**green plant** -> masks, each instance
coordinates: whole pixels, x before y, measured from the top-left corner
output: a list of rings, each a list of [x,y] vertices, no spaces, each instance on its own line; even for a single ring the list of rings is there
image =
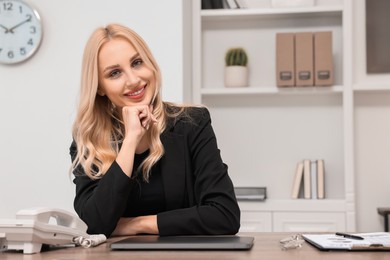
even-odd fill
[[[246,66],[247,64],[248,58],[246,52],[243,48],[238,47],[236,48],[232,48],[228,49],[225,56],[225,60],[226,66]]]

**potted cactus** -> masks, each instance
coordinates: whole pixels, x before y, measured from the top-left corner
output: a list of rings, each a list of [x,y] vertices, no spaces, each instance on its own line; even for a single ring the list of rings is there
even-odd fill
[[[241,87],[248,86],[248,70],[247,66],[248,58],[246,52],[243,48],[239,47],[234,47],[236,48],[231,48],[227,50],[225,57],[225,65],[226,63],[225,72],[225,87]]]

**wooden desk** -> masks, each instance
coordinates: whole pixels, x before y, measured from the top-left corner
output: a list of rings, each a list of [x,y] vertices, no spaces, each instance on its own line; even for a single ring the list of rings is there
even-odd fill
[[[239,260],[246,260],[250,259],[263,260],[286,260],[304,259],[327,260],[365,260],[372,259],[379,260],[390,259],[390,252],[323,252],[318,250],[305,242],[302,248],[296,249],[292,249],[285,251],[281,249],[279,241],[282,238],[291,235],[291,233],[242,233],[238,235],[255,236],[255,242],[253,248],[248,251],[148,251],[111,251],[107,244],[122,238],[117,238],[111,239],[106,243],[94,248],[85,249],[80,247],[72,248],[55,249],[31,255],[24,255],[19,252],[6,252],[0,253],[0,259],[14,260],[21,259],[25,260],[44,259],[62,259],[66,260],[75,259],[86,260],[114,259],[132,260],[130,259],[144,260],[151,259],[155,260],[170,259],[186,259]]]

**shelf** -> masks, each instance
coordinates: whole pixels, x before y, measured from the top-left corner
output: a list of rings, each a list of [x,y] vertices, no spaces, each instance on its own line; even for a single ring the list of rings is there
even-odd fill
[[[214,20],[238,18],[251,19],[254,17],[270,17],[274,18],[276,17],[287,16],[289,17],[297,15],[319,15],[323,14],[327,16],[332,15],[341,15],[343,8],[342,6],[314,6],[312,7],[307,7],[285,8],[277,8],[239,9],[234,9],[202,10],[201,12],[201,16],[203,20]]]
[[[254,87],[232,88],[202,88],[200,93],[204,96],[227,95],[280,95],[309,94],[307,95],[316,94],[335,94],[343,92],[343,86],[339,85],[328,87],[290,87],[286,88],[270,87],[272,86],[266,87]]]
[[[353,86],[353,90],[356,92],[390,92],[390,85],[386,84],[378,84],[372,83],[374,84],[359,85],[355,85]]]
[[[246,211],[278,211],[289,212],[287,211],[296,212],[310,212],[314,211],[319,212],[345,212],[347,203],[346,200],[340,199],[297,199],[275,200],[268,199],[262,202],[247,202],[239,201],[239,205],[241,210]]]
[[[245,15],[239,16],[244,19],[235,20],[230,16],[221,15],[220,19],[217,18],[210,21],[203,21],[200,27],[198,57],[199,59],[199,82],[196,86],[201,95],[262,94],[286,94],[341,93],[343,88],[339,89],[336,87],[329,91],[328,87],[318,87],[322,89],[314,90],[310,87],[303,90],[299,88],[295,89],[276,88],[276,77],[275,73],[276,63],[275,52],[276,54],[275,44],[276,33],[282,32],[317,31],[332,31],[334,59],[334,85],[339,86],[344,85],[344,71],[343,60],[344,62],[342,16],[341,14],[335,17],[323,17],[319,16],[315,13],[311,13],[312,17],[283,16],[282,18],[259,20],[258,16],[254,17]],[[249,61],[248,63],[250,87],[246,90],[221,90],[225,89],[222,79],[224,78],[225,56],[227,50],[233,46],[241,46],[247,50]],[[221,12],[222,14],[231,13],[250,12],[254,10],[244,9],[246,10],[210,10],[211,14]],[[229,18],[223,21],[223,17]]]

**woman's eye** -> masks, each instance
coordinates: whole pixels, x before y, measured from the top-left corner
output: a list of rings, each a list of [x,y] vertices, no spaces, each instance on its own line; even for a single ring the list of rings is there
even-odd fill
[[[114,70],[110,72],[109,75],[110,78],[115,78],[119,76],[120,75],[120,71],[118,70]]]
[[[136,67],[142,65],[143,63],[142,59],[139,58],[139,59],[134,60],[132,63],[132,67]]]

